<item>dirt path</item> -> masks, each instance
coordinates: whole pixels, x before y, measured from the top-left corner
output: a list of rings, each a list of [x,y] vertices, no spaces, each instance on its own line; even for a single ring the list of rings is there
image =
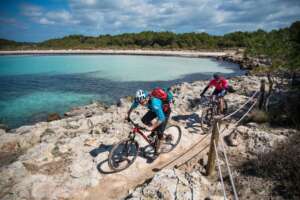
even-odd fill
[[[107,162],[102,165],[102,170],[108,173],[101,179],[99,184],[97,187],[91,188],[84,192],[82,196],[77,199],[93,200],[98,199],[108,200],[113,199],[120,199],[125,198],[128,192],[144,182],[148,179],[153,177],[158,170],[165,168],[170,168],[176,166],[178,166],[188,160],[196,154],[203,154],[207,153],[208,149],[208,145],[210,141],[210,135],[204,135],[200,130],[198,134],[192,134],[187,131],[184,127],[181,127],[182,131],[182,137],[180,142],[177,146],[173,151],[166,154],[162,154],[154,161],[148,164],[145,158],[139,157],[136,159],[135,163],[127,169],[118,173],[109,173]],[[187,150],[191,148],[188,152]]]

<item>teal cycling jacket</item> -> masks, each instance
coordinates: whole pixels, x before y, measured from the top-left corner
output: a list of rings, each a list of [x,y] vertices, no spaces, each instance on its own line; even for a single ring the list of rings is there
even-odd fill
[[[151,98],[146,106],[148,109],[155,113],[159,120],[160,121],[162,122],[166,120],[166,117],[163,111],[163,103],[161,99],[153,97],[151,97]],[[139,102],[135,100],[131,106],[131,109],[134,109],[138,107],[139,103]],[[168,101],[171,102],[173,98],[173,96],[169,91],[168,93]]]

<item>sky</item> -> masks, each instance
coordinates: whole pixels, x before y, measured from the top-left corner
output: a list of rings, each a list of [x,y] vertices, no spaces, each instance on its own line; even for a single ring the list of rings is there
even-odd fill
[[[89,36],[96,36],[104,34],[110,34],[114,35],[124,33],[129,33],[145,31],[170,31],[178,33],[189,32],[206,32],[213,35],[221,35],[236,31],[253,31],[259,29],[263,29],[267,31],[290,26],[291,23],[300,19],[300,0],[187,0],[26,0],[0,0],[0,38],[8,39],[17,41],[38,42],[53,38],[58,38],[72,34],[81,34]]]

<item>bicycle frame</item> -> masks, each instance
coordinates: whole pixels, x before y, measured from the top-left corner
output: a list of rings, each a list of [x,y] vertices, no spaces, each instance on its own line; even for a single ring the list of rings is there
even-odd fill
[[[148,142],[151,146],[151,142],[148,138],[141,130],[141,129],[134,124],[132,125],[134,126],[131,132],[129,132],[134,134],[134,136],[137,134],[141,135],[144,139],[144,141],[145,139],[147,143]]]
[[[215,95],[211,95],[209,96],[205,96],[205,99],[208,101],[203,105],[206,105],[210,107],[214,107],[213,106],[218,104],[220,100],[220,98],[221,98],[223,97],[218,97]]]
[[[208,107],[216,112],[215,114],[221,114],[223,113],[224,115],[224,110],[228,109],[227,108],[227,105],[225,101],[224,96],[210,95],[210,96],[206,98],[209,99],[208,103],[206,104],[207,106]],[[223,108],[221,111],[221,102],[223,102]]]

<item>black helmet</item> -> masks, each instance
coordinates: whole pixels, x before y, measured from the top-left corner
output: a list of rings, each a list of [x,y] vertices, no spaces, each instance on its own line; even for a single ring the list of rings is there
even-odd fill
[[[220,78],[220,74],[218,73],[214,73],[213,75],[214,79],[219,79]]]

